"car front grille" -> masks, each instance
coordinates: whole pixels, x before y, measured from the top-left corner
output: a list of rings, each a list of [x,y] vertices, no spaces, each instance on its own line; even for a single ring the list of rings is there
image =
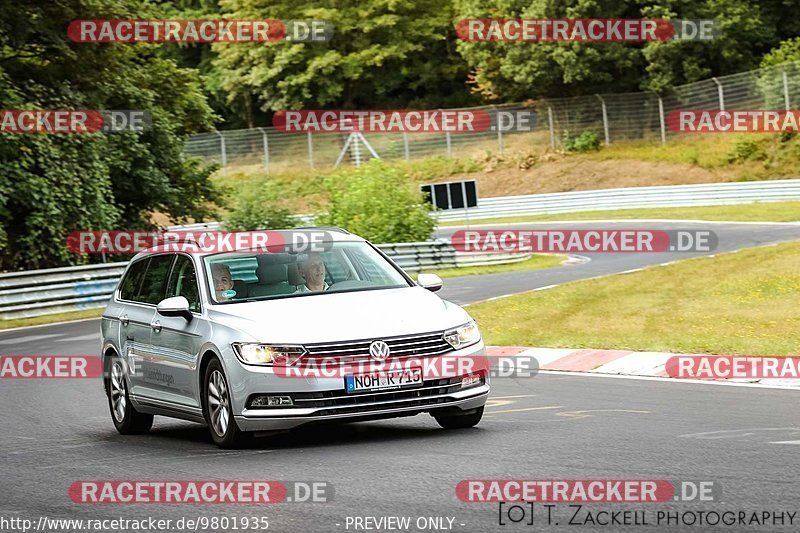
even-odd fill
[[[421,387],[356,393],[349,394],[344,390],[334,390],[285,394],[293,399],[293,406],[269,408],[276,409],[308,408],[321,409],[314,416],[322,416],[340,414],[347,414],[368,413],[394,407],[426,407],[449,402],[454,399],[446,395],[461,391],[462,377],[451,377],[424,381]],[[253,408],[248,400],[248,407],[259,410],[258,406]]]
[[[373,341],[381,340],[387,343],[390,348],[389,359],[400,357],[422,357],[442,355],[453,350],[452,346],[445,341],[443,331],[406,336],[367,339],[357,341],[311,344],[304,345],[308,352],[305,357],[311,359],[333,359],[343,364],[348,363],[362,363],[370,360],[369,347]]]

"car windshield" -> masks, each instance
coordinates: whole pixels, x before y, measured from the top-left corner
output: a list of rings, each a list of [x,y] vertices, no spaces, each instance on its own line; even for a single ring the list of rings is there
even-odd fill
[[[299,253],[288,251],[260,251],[217,254],[204,258],[211,297],[215,303],[228,303],[362,290],[372,290],[410,286],[407,278],[366,242],[325,242],[323,252]]]

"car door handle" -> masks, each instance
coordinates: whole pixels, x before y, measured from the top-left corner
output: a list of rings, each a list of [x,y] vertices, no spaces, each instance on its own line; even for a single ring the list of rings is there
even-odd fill
[[[129,324],[129,318],[127,314],[122,314],[119,319],[121,324],[127,327]]]
[[[151,322],[150,326],[156,333],[160,332],[160,331],[162,327],[159,320],[155,320],[154,322]]]

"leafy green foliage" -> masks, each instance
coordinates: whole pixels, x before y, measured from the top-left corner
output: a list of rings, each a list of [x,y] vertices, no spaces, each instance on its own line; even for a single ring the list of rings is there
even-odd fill
[[[23,3],[5,3],[0,16],[0,109],[134,109],[149,112],[153,127],[145,132],[74,134],[0,134],[0,246],[4,247],[0,262],[1,269],[36,268],[86,262],[86,258],[73,255],[66,250],[66,235],[75,230],[151,228],[151,215],[156,210],[178,221],[209,216],[217,195],[208,178],[212,170],[182,156],[186,135],[213,127],[213,115],[200,88],[197,72],[180,68],[158,54],[158,45],[112,45],[78,44],[68,40],[65,29],[70,21],[90,15],[98,19],[144,19],[157,17],[154,6],[130,0],[66,0],[59,2],[33,0]]]
[[[582,152],[595,151],[600,149],[601,143],[599,136],[592,132],[582,132],[579,136],[572,138],[566,133],[563,144],[564,150],[568,152]]]
[[[662,92],[675,85],[756,68],[762,55],[782,39],[798,35],[797,17],[785,17],[786,3],[782,0],[702,0],[695,2],[679,2],[670,0],[631,2],[620,0],[577,0],[566,2],[555,0],[454,0],[458,19],[471,17],[542,18],[633,18],[716,19],[721,33],[712,41],[685,41],[673,40],[644,43],[612,43],[553,42],[530,43],[502,42],[459,42],[457,47],[474,71],[475,90],[486,97],[503,101],[519,101],[525,99],[648,90]]]
[[[263,177],[248,182],[231,194],[226,203],[233,207],[223,220],[225,229],[231,231],[244,231],[291,228],[297,226],[297,221],[292,215],[291,210],[286,207],[285,188],[267,177]]]
[[[329,21],[336,28],[331,41],[326,43],[294,43],[283,41],[261,46],[243,46],[239,44],[217,43],[212,48],[219,55],[215,60],[215,75],[232,104],[254,97],[262,110],[296,109],[325,107],[354,108],[431,108],[469,104],[472,100],[465,87],[468,71],[466,63],[456,54],[451,44],[455,39],[452,4],[435,0],[414,0],[403,2],[348,0],[331,1],[287,0],[266,3],[259,0],[221,0],[220,5],[226,16],[235,19],[314,19]]]
[[[397,168],[390,167],[378,161],[373,161],[354,171],[326,178],[325,186],[330,196],[329,211],[317,217],[317,223],[342,227],[375,243],[410,242],[427,240],[431,236],[435,223],[430,215],[431,207],[417,187],[407,175]]]
[[[767,155],[763,149],[762,144],[759,140],[753,139],[747,136],[739,136],[735,140],[727,157],[728,163],[738,163],[753,160],[761,160],[766,159]]]

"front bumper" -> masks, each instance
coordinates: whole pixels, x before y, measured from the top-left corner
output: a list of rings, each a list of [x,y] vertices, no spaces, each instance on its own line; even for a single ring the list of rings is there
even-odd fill
[[[489,392],[489,385],[487,381],[482,385],[453,392],[421,398],[410,398],[399,400],[361,403],[356,406],[335,406],[307,408],[259,409],[245,409],[241,415],[234,418],[242,431],[270,431],[287,430],[306,424],[324,422],[389,418],[415,415],[421,413],[435,411],[442,409],[468,411],[482,407],[486,403]]]
[[[230,381],[234,389],[234,418],[242,431],[269,431],[284,430],[315,422],[364,420],[408,416],[439,410],[458,411],[468,411],[484,406],[489,392],[489,377],[485,375],[483,383],[462,389],[455,385],[458,379],[425,382],[423,387],[348,396],[344,390],[344,378],[324,378],[290,379],[275,376],[270,368],[248,367],[239,364]],[[284,394],[296,397],[295,406],[276,408],[250,408],[246,401],[254,394]],[[448,357],[475,356],[485,356],[485,346],[482,341],[472,346],[448,353]]]

